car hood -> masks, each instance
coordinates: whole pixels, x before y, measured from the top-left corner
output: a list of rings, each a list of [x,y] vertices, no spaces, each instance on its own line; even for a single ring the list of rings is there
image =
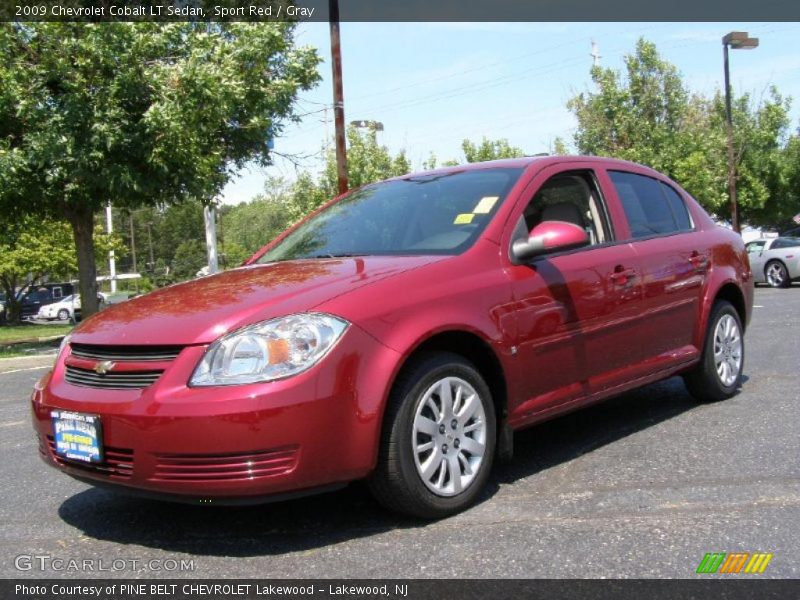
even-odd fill
[[[134,345],[185,345],[209,343],[225,333],[246,325],[274,317],[311,310],[323,302],[369,284],[444,258],[435,256],[401,257],[366,257],[289,261],[243,267],[207,277],[167,287],[107,308],[83,322],[73,333],[72,342],[92,344]]]

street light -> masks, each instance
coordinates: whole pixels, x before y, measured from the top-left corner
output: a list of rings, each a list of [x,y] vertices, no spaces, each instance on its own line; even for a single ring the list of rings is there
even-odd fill
[[[747,32],[730,32],[722,38],[724,54],[724,72],[728,155],[728,182],[732,227],[735,232],[740,232],[736,184],[736,171],[732,115],[729,64],[729,48],[736,49],[752,49],[757,47],[759,43],[758,38],[750,38]]]
[[[382,122],[371,120],[354,120],[350,122],[351,126],[356,128],[360,128],[369,129],[375,131],[384,131],[384,125]]]

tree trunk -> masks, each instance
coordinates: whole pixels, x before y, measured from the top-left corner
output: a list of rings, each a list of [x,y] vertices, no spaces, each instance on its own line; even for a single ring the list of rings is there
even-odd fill
[[[0,324],[6,323],[17,324],[20,322],[20,308],[21,304],[16,295],[16,277],[12,280],[3,278],[0,286],[6,297],[5,306],[0,315]]]
[[[85,319],[98,311],[96,271],[93,234],[94,230],[94,216],[91,210],[82,208],[70,211],[68,216],[73,232],[77,253],[79,288],[81,299],[81,311],[82,319]]]

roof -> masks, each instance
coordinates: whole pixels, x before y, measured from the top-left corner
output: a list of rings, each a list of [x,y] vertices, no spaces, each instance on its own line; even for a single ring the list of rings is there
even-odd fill
[[[449,173],[492,168],[526,168],[534,164],[544,167],[550,165],[561,164],[575,162],[603,164],[607,166],[634,167],[658,173],[647,166],[620,159],[593,156],[571,155],[554,155],[552,156],[531,156],[462,164],[457,166],[443,167],[427,171],[421,171],[398,177],[397,179],[401,179],[423,175],[445,174]]]

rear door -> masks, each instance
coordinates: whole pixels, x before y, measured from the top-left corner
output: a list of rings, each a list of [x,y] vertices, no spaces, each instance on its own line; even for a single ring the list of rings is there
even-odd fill
[[[746,249],[750,263],[752,273],[756,282],[765,282],[765,275],[764,271],[765,263],[764,252],[768,245],[768,240],[756,240],[746,244]]]
[[[511,424],[522,423],[541,413],[585,397],[591,392],[590,381],[616,379],[618,372],[637,357],[630,341],[636,335],[634,326],[639,310],[641,280],[635,268],[637,255],[629,243],[618,243],[613,226],[613,218],[602,193],[595,170],[596,163],[570,163],[548,168],[535,177],[516,208],[509,224],[514,230],[508,242],[526,234],[542,221],[555,220],[574,223],[587,230],[591,245],[576,250],[559,252],[537,257],[529,263],[510,267],[515,312],[518,324],[519,385],[518,396],[526,400],[509,416]]]
[[[609,170],[608,175],[627,220],[632,244],[637,256],[637,268],[642,277],[641,319],[636,334],[638,340],[646,340],[641,346],[642,365],[652,369],[687,360],[698,350],[693,345],[693,338],[710,257],[702,235],[697,234],[689,212],[681,194],[665,181],[640,173],[618,170]]]

